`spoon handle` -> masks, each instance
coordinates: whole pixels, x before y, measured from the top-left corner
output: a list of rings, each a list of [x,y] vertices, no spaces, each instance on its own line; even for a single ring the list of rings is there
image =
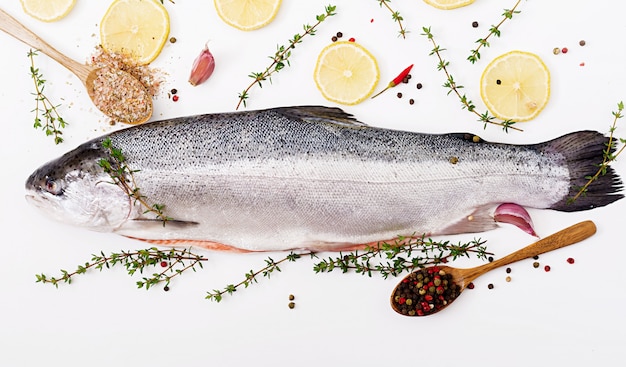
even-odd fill
[[[78,76],[84,84],[87,79],[87,77],[91,69],[85,65],[81,64],[74,60],[64,55],[50,45],[7,13],[0,8],[0,30],[1,30],[33,48],[40,50],[42,52],[58,62]]]
[[[475,268],[472,278],[467,280],[468,283],[481,274],[499,267],[503,266],[525,259],[577,243],[591,236],[596,233],[596,225],[591,221],[583,221],[564,229],[525,247],[502,258]]]

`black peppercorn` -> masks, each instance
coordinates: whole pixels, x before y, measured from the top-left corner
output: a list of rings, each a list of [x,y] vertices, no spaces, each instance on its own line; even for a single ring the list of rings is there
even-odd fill
[[[477,28],[479,24],[477,21],[473,21],[472,23],[472,27],[475,28]]]

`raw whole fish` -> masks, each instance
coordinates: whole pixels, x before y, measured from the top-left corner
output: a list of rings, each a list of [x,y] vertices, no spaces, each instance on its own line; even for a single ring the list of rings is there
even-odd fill
[[[508,145],[481,141],[468,134],[431,135],[369,127],[337,108],[302,106],[242,112],[199,115],[137,125],[91,140],[36,170],[26,181],[27,199],[50,216],[63,222],[167,245],[190,245],[242,251],[271,251],[295,249],[340,250],[403,236],[419,234],[438,235],[486,231],[495,228],[494,209],[501,204],[510,203],[525,207],[578,211],[606,205],[622,198],[620,179],[611,168],[590,186],[586,195],[573,202],[568,201],[597,169],[596,164],[601,162],[607,138],[598,132],[580,131],[547,142],[531,145]],[[120,149],[142,195],[152,202],[165,205],[164,214],[174,219],[164,223],[129,197],[99,165],[101,159],[112,160],[102,143],[107,136],[115,148]]]

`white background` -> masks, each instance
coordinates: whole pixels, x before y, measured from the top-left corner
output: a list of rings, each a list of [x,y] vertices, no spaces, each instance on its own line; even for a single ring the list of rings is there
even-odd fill
[[[624,259],[626,255],[623,214],[626,200],[593,211],[574,213],[531,210],[539,235],[545,236],[584,219],[594,220],[599,233],[582,243],[541,256],[539,270],[528,260],[513,265],[510,284],[503,268],[483,276],[446,311],[427,318],[405,318],[391,311],[388,298],[398,279],[369,278],[354,274],[314,274],[310,259],[284,265],[278,274],[217,303],[204,300],[205,292],[239,282],[247,271],[262,267],[267,254],[239,255],[203,252],[208,258],[204,270],[175,279],[169,292],[136,290],[135,281],[121,269],[79,276],[72,285],[55,287],[35,283],[35,273],[57,275],[60,268],[72,270],[96,253],[143,248],[143,244],[111,234],[94,233],[50,221],[24,202],[24,181],[34,169],[88,139],[116,129],[92,105],[79,81],[68,71],[43,55],[35,61],[46,78],[46,95],[62,105],[60,112],[70,124],[65,130],[65,142],[58,146],[32,127],[34,102],[26,45],[0,33],[2,64],[0,71],[0,110],[2,114],[2,165],[0,225],[3,233],[0,273],[0,366],[64,365],[235,366],[356,365],[473,365],[494,366],[557,365],[621,365],[626,332]],[[336,0],[337,14],[322,24],[316,37],[308,37],[294,50],[290,65],[262,87],[252,89],[248,109],[304,104],[334,105],[324,100],[314,85],[312,73],[318,53],[338,30],[355,39],[377,56],[381,74],[380,89],[408,64],[415,63],[412,82],[346,110],[370,125],[424,132],[472,132],[494,142],[533,143],[585,128],[608,132],[617,102],[626,98],[623,39],[626,34],[623,16],[626,5],[613,1],[522,1],[519,14],[503,25],[501,39],[491,39],[491,47],[482,50],[482,58],[475,66],[465,60],[477,39],[487,34],[490,25],[499,22],[504,8],[513,7],[515,0],[480,0],[468,7],[451,11],[436,10],[419,0],[397,0],[390,3],[400,13],[409,32],[406,40],[396,37],[398,29],[389,12],[373,0]],[[252,80],[247,75],[264,69],[278,44],[284,44],[329,3],[325,1],[284,0],[275,22],[260,30],[244,33],[225,24],[217,17],[212,0],[167,2],[175,44],[167,43],[153,66],[168,73],[162,94],[156,98],[154,119],[234,110],[239,92]],[[553,75],[550,105],[536,119],[523,125],[525,132],[504,134],[497,126],[485,129],[441,86],[445,76],[436,70],[436,58],[428,56],[431,45],[420,35],[422,26],[430,26],[449,63],[451,72],[480,110],[484,110],[477,86],[482,70],[492,58],[515,48],[540,54]],[[85,62],[99,43],[99,22],[111,1],[78,1],[71,14],[57,23],[42,23],[24,14],[17,0],[5,1],[0,6],[67,55]],[[509,225],[487,233],[446,237],[453,241],[486,238],[488,248],[499,258],[532,242],[534,239]],[[193,61],[208,39],[218,67],[209,82],[193,88],[186,81]],[[174,103],[166,93],[176,87],[181,100]],[[553,47],[569,47],[569,53],[553,56]],[[288,309],[288,294],[295,294],[296,309]],[[613,165],[623,177],[626,167],[622,160]],[[478,265],[474,258],[459,265]],[[550,273],[543,272],[543,264],[553,267]],[[572,266],[565,261],[570,256],[577,260]],[[283,254],[268,254],[278,260]],[[403,100],[394,95],[403,91]]]

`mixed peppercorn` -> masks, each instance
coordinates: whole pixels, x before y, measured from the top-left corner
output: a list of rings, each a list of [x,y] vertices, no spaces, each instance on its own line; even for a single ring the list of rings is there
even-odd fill
[[[455,283],[451,275],[436,266],[418,270],[406,277],[397,287],[392,297],[392,302],[393,306],[399,313],[409,316],[424,316],[435,312],[444,307],[454,300],[461,292],[460,286]]]

